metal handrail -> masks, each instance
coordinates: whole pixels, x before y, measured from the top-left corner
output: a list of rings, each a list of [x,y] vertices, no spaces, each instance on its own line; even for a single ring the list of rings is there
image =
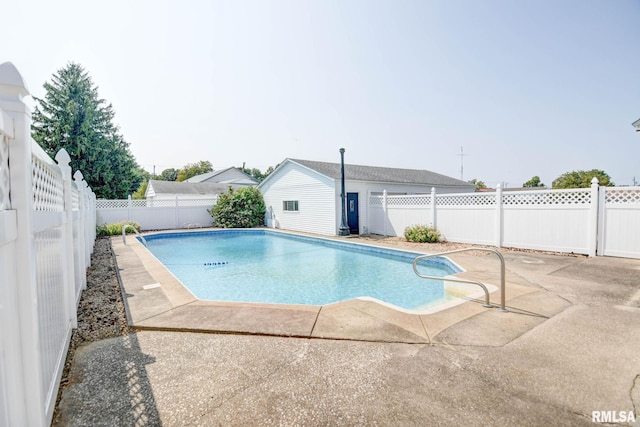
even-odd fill
[[[413,262],[413,267],[415,274],[422,278],[437,280],[443,280],[461,283],[467,283],[479,285],[484,290],[486,301],[482,306],[489,307],[493,307],[490,303],[489,291],[485,285],[478,281],[477,281],[447,277],[446,279],[442,277],[423,275],[417,269],[417,264],[419,260],[434,257],[455,253],[469,251],[477,251],[490,252],[496,254],[500,260],[501,266],[500,276],[501,288],[501,302],[499,311],[504,312],[509,312],[505,307],[505,263],[503,255],[498,250],[489,248],[480,248],[470,247],[461,249],[454,250],[433,254],[424,255],[416,257]]]
[[[130,224],[125,224],[122,229],[122,233],[123,243],[125,245],[127,245],[126,240],[126,230],[129,228],[133,230],[137,236],[139,236],[145,246],[147,246],[147,244],[146,240],[138,231],[135,227]]]

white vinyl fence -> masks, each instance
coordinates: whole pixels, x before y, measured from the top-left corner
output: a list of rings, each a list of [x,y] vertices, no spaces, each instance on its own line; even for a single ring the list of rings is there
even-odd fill
[[[213,208],[217,201],[217,197],[205,198],[190,198],[177,196],[173,199],[135,200],[130,199],[110,200],[96,200],[97,224],[101,225],[125,221],[135,221],[140,225],[142,230],[154,230],[175,229],[197,227],[210,227],[214,220],[207,210]]]
[[[633,258],[640,258],[640,187],[600,187],[599,199],[598,254],[603,255]]]
[[[5,63],[0,66],[0,426],[46,426],[50,424],[72,330],[77,326],[77,302],[86,282],[86,269],[89,265],[95,239],[95,197],[78,172],[72,179],[69,154],[62,149],[53,161],[30,137],[31,115],[22,98],[28,94],[21,76],[12,64]]]
[[[419,224],[436,226],[448,241],[474,244],[586,254],[591,256],[600,255],[640,258],[640,187],[599,187],[596,179],[590,188],[561,190],[502,191],[499,187],[495,192],[482,192],[458,194],[436,194],[435,189],[429,195],[407,195],[399,196],[373,195],[369,196],[368,225],[369,232],[383,235],[402,236],[406,227]]]

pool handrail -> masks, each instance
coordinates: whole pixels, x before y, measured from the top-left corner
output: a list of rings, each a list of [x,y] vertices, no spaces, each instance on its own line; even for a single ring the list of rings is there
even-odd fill
[[[147,246],[147,243],[145,239],[132,224],[124,224],[122,230],[123,245],[127,245],[126,240],[126,230],[129,228],[133,230],[137,236],[139,236],[144,245]]]
[[[453,282],[475,284],[481,287],[485,294],[485,302],[484,307],[491,307],[489,292],[486,286],[482,282],[471,280],[448,277],[446,278],[435,276],[422,275],[417,268],[417,264],[420,260],[428,258],[441,256],[459,252],[474,251],[490,252],[496,254],[500,260],[501,266],[500,276],[501,296],[501,301],[499,311],[504,312],[508,312],[505,306],[505,263],[503,255],[496,249],[480,247],[469,247],[467,248],[459,249],[432,254],[421,255],[415,258],[413,262],[413,269],[416,275],[422,278],[428,279],[449,281]]]

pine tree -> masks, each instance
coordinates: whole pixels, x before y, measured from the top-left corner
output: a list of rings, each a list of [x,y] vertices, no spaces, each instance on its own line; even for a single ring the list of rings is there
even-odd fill
[[[80,170],[87,182],[99,198],[125,198],[138,187],[142,179],[139,167],[129,149],[129,145],[123,138],[113,120],[115,115],[112,106],[98,96],[98,92],[87,72],[78,64],[71,62],[53,75],[51,82],[46,82],[43,86],[46,91],[44,99],[34,97],[37,102],[33,115],[32,136],[50,156],[54,156],[62,147],[67,150],[71,158],[72,171]]]

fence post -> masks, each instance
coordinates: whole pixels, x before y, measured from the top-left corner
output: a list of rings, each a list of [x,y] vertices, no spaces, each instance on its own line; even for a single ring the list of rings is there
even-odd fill
[[[127,197],[127,221],[131,221],[131,217],[132,199],[131,195],[130,193]]]
[[[371,209],[371,190],[367,190],[366,195],[366,229],[363,230],[365,235],[366,234],[370,234],[370,229],[371,213],[370,215]]]
[[[598,207],[599,197],[598,193],[599,189],[599,180],[594,176],[591,181],[590,198],[590,212],[588,236],[588,256],[596,256],[597,252],[598,230],[598,213],[599,205]]]
[[[62,258],[64,264],[63,271],[63,282],[65,285],[67,308],[67,315],[71,322],[73,328],[77,328],[77,313],[75,300],[76,278],[74,263],[73,214],[71,188],[71,177],[70,156],[66,150],[63,148],[56,153],[55,159],[61,171],[63,180],[64,208],[64,217],[62,229],[62,233],[63,237],[62,242],[63,251]]]
[[[75,266],[79,269],[81,267],[83,272],[85,272],[80,288],[82,290],[86,288],[86,281],[87,255],[85,231],[87,218],[87,208],[86,191],[82,173],[78,169],[73,176],[78,193],[78,219],[76,240],[77,250],[80,259],[78,260],[79,266]]]
[[[179,225],[179,196],[180,195],[176,194],[175,199],[175,212],[174,210],[175,216],[175,222],[174,220],[175,227],[173,228],[177,229],[180,228]]]
[[[496,207],[495,238],[495,243],[497,247],[502,247],[503,239],[503,214],[502,191],[503,191],[500,182],[496,186]]]
[[[386,189],[384,190],[383,191],[383,206],[382,204],[383,210],[384,225],[383,230],[384,236],[387,236],[387,223],[389,222],[387,206],[387,193]]]
[[[436,191],[435,187],[431,187],[431,205],[430,209],[431,223],[432,227],[437,228],[436,206]]]
[[[84,189],[85,187],[86,202],[85,206],[87,209],[86,213],[88,219],[85,225],[85,235],[86,241],[85,248],[87,256],[86,257],[86,267],[88,268],[91,264],[91,255],[93,254],[96,237],[96,233],[97,209],[96,205],[97,199],[95,194],[83,178]]]
[[[13,139],[9,140],[10,177],[11,187],[11,208],[16,211],[17,223],[17,238],[15,244],[15,267],[16,275],[15,292],[8,296],[12,300],[6,302],[17,306],[17,321],[8,332],[16,344],[16,348],[8,349],[5,361],[11,368],[7,380],[9,415],[13,425],[46,425],[45,412],[45,394],[43,388],[37,305],[37,294],[35,264],[35,249],[33,244],[34,228],[34,210],[32,185],[31,112],[21,99],[29,94],[21,75],[12,63],[2,63],[0,67],[0,107],[13,121]]]

